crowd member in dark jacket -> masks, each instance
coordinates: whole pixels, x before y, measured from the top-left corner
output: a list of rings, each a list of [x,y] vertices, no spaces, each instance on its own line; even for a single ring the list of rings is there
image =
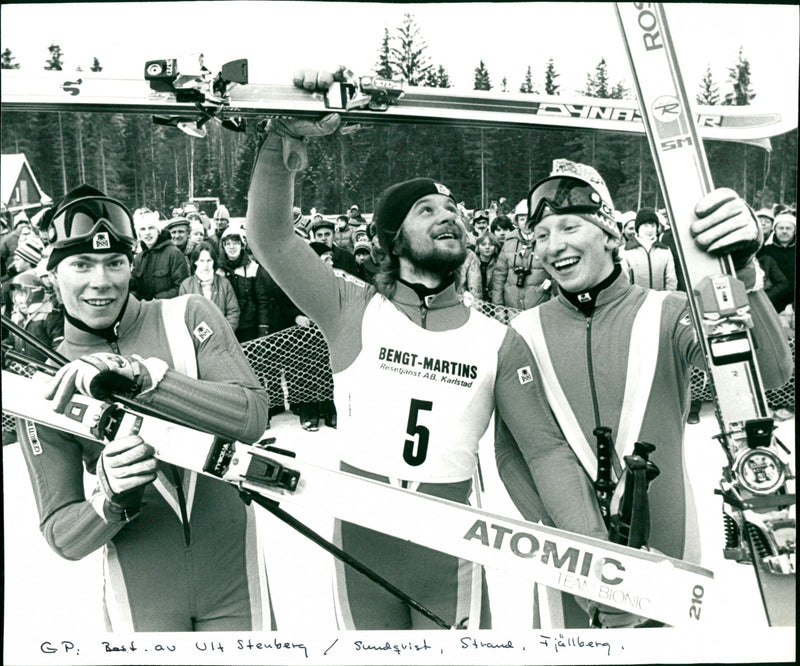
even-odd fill
[[[796,217],[793,213],[781,212],[775,218],[772,236],[764,245],[758,255],[760,261],[762,257],[768,256],[772,258],[788,281],[787,288],[782,295],[773,302],[779,312],[785,309],[787,305],[794,304],[795,293],[796,235]]]
[[[790,288],[788,281],[775,260],[770,254],[763,254],[758,257],[759,264],[764,272],[764,290],[774,307],[778,310],[778,306],[785,302],[786,295]]]
[[[244,251],[244,238],[239,226],[230,226],[223,232],[220,244],[222,249],[219,259],[219,269],[224,275],[233,287],[240,310],[239,326],[234,330],[237,338],[241,343],[269,334],[269,298],[267,288],[267,277],[265,271]]]
[[[189,267],[183,254],[172,242],[171,234],[167,230],[159,231],[157,224],[158,214],[153,212],[137,213],[133,216],[141,250],[134,258],[131,281],[131,291],[139,300],[148,300],[170,298],[177,296],[180,285],[189,275]]]
[[[314,241],[322,243],[328,246],[332,253],[333,267],[344,271],[353,275],[358,271],[358,267],[352,254],[346,250],[339,247],[333,242],[335,231],[335,225],[321,217],[311,225],[311,230],[312,236]]]

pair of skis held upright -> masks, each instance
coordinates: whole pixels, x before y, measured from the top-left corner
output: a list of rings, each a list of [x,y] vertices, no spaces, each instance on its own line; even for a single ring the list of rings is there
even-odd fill
[[[717,260],[697,250],[688,232],[695,202],[713,188],[700,137],[758,141],[791,128],[778,114],[753,114],[736,108],[706,109],[694,116],[682,82],[663,8],[655,3],[619,3],[615,7],[635,80],[640,110],[626,109],[624,101],[607,104],[567,104],[558,100],[502,102],[480,93],[471,97],[423,90],[403,96],[400,89],[376,90],[375,79],[356,81],[355,89],[380,98],[380,106],[368,104],[344,112],[346,121],[406,121],[582,127],[647,133],[681,257],[694,324],[703,347],[714,391],[720,439],[729,461],[723,472],[721,493],[725,501],[726,557],[753,563],[770,625],[794,625],[795,516],[794,477],[776,442],[746,320],[746,296],[728,257]],[[214,86],[214,96],[202,94],[203,80],[184,76],[180,93],[194,100],[188,104],[177,94],[148,95],[143,82],[121,82],[117,93],[107,79],[65,81],[58,72],[32,78],[3,71],[3,109],[92,110],[176,114],[176,120],[200,112],[203,120],[268,113],[316,115],[339,106],[330,94],[324,99],[284,86]],[[488,549],[503,553],[504,533],[517,549],[512,558],[501,559],[502,568],[524,559],[521,544],[544,527],[519,524],[494,516],[480,528],[476,522],[460,535],[460,542],[494,546]],[[537,570],[536,580],[591,597],[590,577],[566,578],[561,570],[556,580]],[[673,611],[651,610],[652,617],[680,627],[688,613],[677,586]],[[569,560],[562,550],[549,549],[533,561]],[[309,498],[313,485],[306,470],[304,491],[287,497]],[[629,598],[650,599],[637,584],[628,588]],[[331,475],[325,483],[338,483],[347,476],[330,470],[319,473]],[[371,519],[373,528],[387,530],[387,521]],[[183,460],[187,467],[203,471],[197,460]],[[490,567],[484,552],[471,555]],[[688,567],[701,578],[709,573]],[[702,591],[708,581],[694,583]],[[341,108],[346,108],[347,97],[341,97]],[[446,553],[454,546],[441,544]]]

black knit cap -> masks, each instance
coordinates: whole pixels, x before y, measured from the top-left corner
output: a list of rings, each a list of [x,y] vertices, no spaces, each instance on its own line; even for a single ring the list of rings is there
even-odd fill
[[[635,229],[638,234],[640,226],[645,223],[655,223],[660,229],[661,222],[655,209],[649,208],[643,208],[637,212],[635,220]]]
[[[101,248],[94,242],[94,238],[88,238],[80,242],[61,247],[54,246],[47,263],[47,270],[52,271],[65,258],[78,254],[103,253],[117,253],[124,254],[131,262],[133,257],[133,239],[129,241],[121,240],[108,233],[108,243]],[[67,193],[55,203],[52,209],[51,221],[62,211],[78,200],[94,197],[107,198],[105,194],[99,190],[86,184],[82,184]],[[52,239],[56,242],[62,239]],[[120,202],[120,206],[125,207]]]
[[[430,194],[439,194],[449,197],[455,202],[455,198],[447,187],[429,178],[417,178],[392,185],[383,192],[376,208],[374,219],[381,248],[389,254],[392,244],[408,212],[419,199]]]

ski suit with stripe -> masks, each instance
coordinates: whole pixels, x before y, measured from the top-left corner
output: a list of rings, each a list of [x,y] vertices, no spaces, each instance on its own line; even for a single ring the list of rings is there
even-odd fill
[[[37,424],[34,428],[18,427],[39,513],[42,533],[53,550],[66,559],[78,560],[103,546],[104,606],[107,629],[117,631],[213,631],[270,629],[272,622],[266,576],[256,532],[254,508],[245,505],[231,485],[159,462],[157,479],[145,487],[140,512],[129,520],[104,510],[104,497],[98,487],[89,499],[85,496],[83,468],[93,474],[102,449],[100,444]],[[111,342],[66,322],[65,339],[58,350],[70,360],[95,351],[160,358],[172,368],[187,364],[172,355],[163,308],[182,306],[172,311],[172,326],[185,325],[185,352],[194,356],[197,380],[170,369],[154,390],[140,396],[140,401],[245,443],[257,441],[267,426],[268,398],[242,353],[234,334],[220,312],[205,298],[193,295],[167,300],[140,301],[130,295],[118,329],[118,340]]]
[[[319,325],[329,345],[338,418],[338,450],[342,470],[466,504],[478,458],[478,444],[496,408],[508,431],[531,454],[532,472],[520,458],[514,462],[520,473],[534,474],[540,493],[532,497],[523,486],[518,502],[550,517],[558,527],[600,538],[607,538],[591,486],[549,412],[530,350],[517,332],[465,305],[452,284],[436,294],[423,297],[400,281],[390,298],[356,278],[326,266],[291,228],[294,176],[283,165],[280,140],[269,136],[258,157],[248,199],[248,240],[255,256],[298,306]],[[343,548],[452,625],[473,628],[488,628],[490,620],[482,571],[472,563],[339,520],[335,533]],[[342,629],[430,629],[438,626],[360,575],[337,564],[336,587],[338,620]]]
[[[690,319],[685,292],[658,292],[630,284],[624,271],[598,295],[594,311],[588,317],[560,294],[557,298],[516,316],[511,323],[531,347],[543,377],[549,401],[569,443],[577,450],[588,478],[596,478],[596,441],[592,431],[599,425],[610,427],[617,452],[612,463],[618,476],[621,462],[638,440],[653,443],[657,448],[650,458],[661,472],[649,487],[650,546],[667,555],[700,564],[700,540],[695,503],[686,476],[684,449],[684,426],[689,404],[689,375],[692,365],[705,368],[705,362]],[[791,358],[775,312],[763,291],[759,290],[748,294],[754,321],[753,335],[763,380],[767,387],[780,386],[787,380],[791,367]],[[512,441],[499,442],[498,462],[501,469],[519,453]],[[533,521],[540,517],[526,512],[524,517]]]

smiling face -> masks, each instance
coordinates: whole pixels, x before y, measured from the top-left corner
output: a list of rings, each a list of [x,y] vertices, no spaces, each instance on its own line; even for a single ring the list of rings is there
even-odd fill
[[[576,215],[547,215],[535,226],[533,233],[535,252],[548,274],[566,291],[576,293],[588,290],[610,275],[613,268],[613,251],[619,242],[593,224]]]
[[[796,226],[790,222],[780,220],[775,224],[774,231],[775,240],[784,245],[788,245],[793,239],[796,233]]]
[[[235,261],[240,256],[242,249],[242,244],[241,239],[237,236],[226,236],[222,243],[222,247],[228,259]]]
[[[466,231],[461,222],[459,212],[455,202],[449,197],[439,194],[429,194],[416,201],[404,219],[397,242],[392,251],[400,257],[401,275],[405,280],[404,271],[431,273],[440,276],[447,275],[463,262],[466,256]]]
[[[147,245],[148,248],[153,246],[158,238],[159,234],[159,228],[149,219],[145,219],[136,222],[135,228],[138,239]]]
[[[130,262],[124,254],[116,253],[88,253],[68,256],[58,264],[54,273],[56,288],[59,292],[66,312],[94,329],[104,328],[113,324],[127,299],[131,270]]]

